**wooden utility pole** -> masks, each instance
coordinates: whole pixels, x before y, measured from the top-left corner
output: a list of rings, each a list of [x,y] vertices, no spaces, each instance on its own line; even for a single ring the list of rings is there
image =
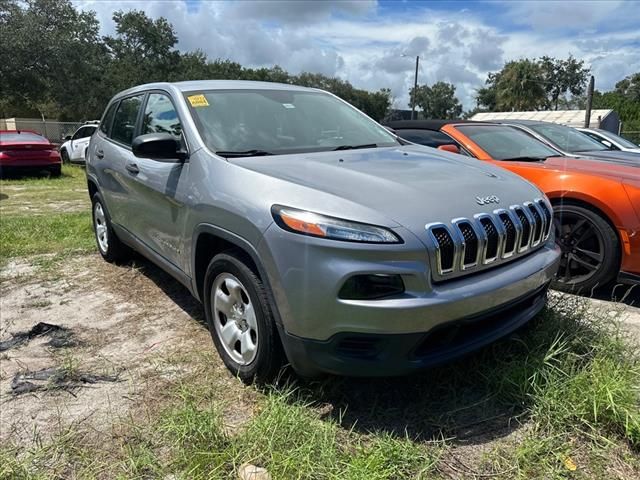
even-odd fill
[[[584,127],[589,129],[590,124],[590,120],[592,107],[592,103],[594,90],[594,76],[592,75],[589,82],[587,93],[587,98],[585,114],[585,118]]]

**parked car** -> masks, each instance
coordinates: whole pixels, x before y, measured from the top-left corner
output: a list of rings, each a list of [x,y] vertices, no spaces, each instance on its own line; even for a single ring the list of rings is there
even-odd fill
[[[128,248],[138,250],[178,279],[202,302],[213,341],[226,366],[244,381],[269,380],[286,360],[301,374],[393,375],[407,373],[456,357],[502,337],[530,320],[544,305],[548,286],[557,269],[560,254],[551,234],[551,206],[539,188],[500,168],[404,142],[337,96],[319,90],[273,83],[230,81],[201,81],[142,85],[114,96],[89,147],[86,169],[98,249],[107,262],[126,257]]]
[[[0,134],[0,174],[21,173],[48,171],[50,175],[56,177],[61,175],[61,159],[58,152],[48,139],[33,131],[21,130],[2,130]]]
[[[624,162],[636,164],[640,164],[640,154],[620,151],[611,151],[608,147],[573,128],[554,123],[528,120],[513,120],[492,120],[492,123],[499,123],[512,126],[522,130],[560,152],[565,156],[598,159],[619,162]]]
[[[95,121],[91,122],[87,122],[75,131],[73,135],[64,137],[64,142],[60,147],[60,154],[64,163],[69,163],[84,164],[86,151],[91,137],[97,129],[99,122]]]
[[[621,136],[605,130],[593,128],[578,128],[579,131],[587,135],[602,144],[610,150],[618,150],[626,152],[636,153],[640,154],[640,145],[636,144]]]
[[[540,187],[549,197],[554,209],[557,230],[556,239],[563,253],[558,276],[553,286],[561,290],[589,292],[594,288],[616,280],[627,283],[640,283],[640,186],[640,170],[637,166],[567,157],[519,129],[505,125],[485,123],[464,123],[453,121],[415,122],[410,125],[411,129],[437,130],[451,139],[451,145],[459,146],[462,153],[503,167],[522,176]],[[405,125],[392,122],[390,126],[402,137]]]

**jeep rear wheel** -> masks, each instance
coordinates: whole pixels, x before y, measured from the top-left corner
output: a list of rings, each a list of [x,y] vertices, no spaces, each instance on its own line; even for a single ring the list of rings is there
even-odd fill
[[[572,204],[563,204],[554,207],[554,217],[556,229],[556,241],[562,251],[560,266],[553,287],[559,290],[578,293],[589,293],[592,289],[606,286],[610,282],[614,280],[619,269],[620,259],[620,245],[616,233],[606,220],[596,212],[584,207]]]
[[[215,346],[227,368],[245,383],[267,383],[274,379],[283,363],[282,349],[267,297],[265,287],[260,279],[248,266],[240,252],[228,252],[214,256],[209,265],[205,277],[204,299],[207,322]]]
[[[107,261],[111,263],[122,261],[128,259],[131,252],[129,248],[120,241],[113,230],[110,219],[102,198],[100,194],[96,193],[92,198],[92,208],[93,226],[98,249],[102,257]]]

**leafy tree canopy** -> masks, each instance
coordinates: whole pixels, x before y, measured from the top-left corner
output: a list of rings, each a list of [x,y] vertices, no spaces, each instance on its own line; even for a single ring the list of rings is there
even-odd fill
[[[430,119],[447,119],[458,118],[462,112],[462,107],[458,99],[455,95],[455,85],[445,82],[437,82],[430,86],[426,85],[419,85],[417,90],[412,89],[410,93],[411,100],[415,99],[415,103],[422,111],[422,117]]]
[[[217,59],[210,61],[201,50],[183,53],[176,49],[178,38],[172,26],[165,18],[151,19],[142,11],[115,12],[113,17],[116,27],[115,35],[99,37],[99,25],[94,12],[78,12],[68,0],[0,0],[0,117],[44,116],[61,120],[82,120],[99,118],[109,99],[117,92],[136,85],[156,81],[175,81],[201,79],[236,79],[294,83],[328,90],[356,106],[378,121],[384,117],[391,104],[390,90],[371,92],[355,88],[347,81],[312,73],[290,74],[278,66],[270,68],[246,68],[231,60]]]
[[[544,56],[538,59],[524,59],[507,62],[501,71],[489,73],[485,82],[485,86],[477,90],[476,100],[479,109],[484,111],[509,110],[544,110],[564,108],[570,102],[584,94],[590,70],[584,67],[584,62],[577,60],[571,56],[566,59],[560,59]]]

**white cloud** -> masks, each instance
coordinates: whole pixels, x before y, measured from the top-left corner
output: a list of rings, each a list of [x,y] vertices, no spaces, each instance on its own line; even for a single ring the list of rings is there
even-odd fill
[[[409,90],[413,84],[415,54],[420,56],[419,83],[433,83],[440,80],[453,82],[465,108],[474,107],[475,90],[483,84],[487,72],[499,69],[506,60],[547,55],[566,58],[569,54],[586,61],[596,76],[597,88],[608,89],[627,74],[640,70],[640,29],[637,15],[627,2],[508,2],[500,5],[502,13],[490,18],[484,15],[482,7],[469,10],[434,10],[427,4],[384,11],[373,1],[315,1],[201,2],[189,5],[181,0],[170,1],[130,2],[79,0],[75,4],[86,10],[95,10],[102,25],[102,34],[113,34],[114,27],[111,17],[115,10],[143,9],[153,19],[163,15],[173,24],[179,39],[178,47],[185,51],[201,49],[211,58],[229,59],[251,67],[279,65],[290,72],[312,71],[342,77],[358,87],[374,90],[385,87],[391,89],[397,108],[407,108]],[[602,31],[603,18],[609,30],[617,14],[617,28],[612,34]],[[567,30],[580,29],[580,33],[562,31]]]

